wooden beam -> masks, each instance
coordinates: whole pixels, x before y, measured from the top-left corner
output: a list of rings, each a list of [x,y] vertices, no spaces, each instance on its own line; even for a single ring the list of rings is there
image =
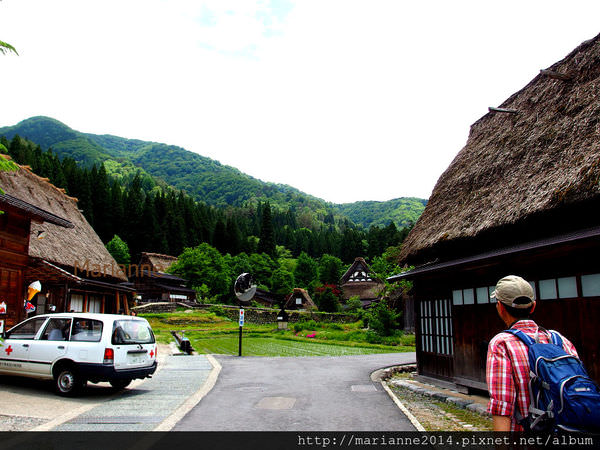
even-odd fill
[[[128,299],[126,294],[123,294],[123,302],[125,313],[126,315],[130,315],[128,304]]]
[[[573,78],[572,75],[565,73],[561,73],[559,72],[546,69],[542,69],[539,73],[543,75],[553,79],[557,79],[563,81],[572,81]]]
[[[489,112],[507,113],[510,114],[517,114],[518,112],[518,110],[502,108],[490,107],[488,107]]]
[[[120,309],[120,303],[119,292],[117,291],[115,291],[116,309],[115,314],[118,314]]]

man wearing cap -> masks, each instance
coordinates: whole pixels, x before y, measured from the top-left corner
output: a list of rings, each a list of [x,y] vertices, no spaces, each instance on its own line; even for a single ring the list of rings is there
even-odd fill
[[[523,427],[518,423],[519,419],[527,415],[530,401],[529,394],[529,373],[528,348],[520,339],[509,333],[501,332],[490,341],[487,356],[486,376],[490,399],[488,406],[488,412],[492,415],[494,431],[524,431]],[[548,343],[550,337],[547,331],[540,327],[530,318],[536,306],[533,288],[527,281],[518,276],[510,275],[499,280],[492,295],[497,301],[496,306],[498,314],[508,328],[520,330],[535,339],[537,335],[540,343]],[[561,335],[564,349],[567,353],[578,356],[573,344]]]

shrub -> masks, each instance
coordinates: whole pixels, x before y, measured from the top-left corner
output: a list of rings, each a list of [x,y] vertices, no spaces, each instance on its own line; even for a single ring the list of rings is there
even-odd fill
[[[348,299],[348,300],[346,304],[347,308],[346,309],[347,312],[351,312],[362,311],[362,303],[359,296],[353,296]]]
[[[366,333],[366,340],[368,343],[375,344],[381,344],[383,340],[382,336],[381,336],[374,332],[370,330]]]
[[[218,305],[213,305],[208,308],[209,313],[210,312],[213,313],[217,316],[226,317],[226,312],[224,308]]]
[[[372,304],[367,314],[369,328],[376,332],[379,336],[392,336],[396,330],[400,328],[400,320],[402,313],[392,310],[384,299]]]

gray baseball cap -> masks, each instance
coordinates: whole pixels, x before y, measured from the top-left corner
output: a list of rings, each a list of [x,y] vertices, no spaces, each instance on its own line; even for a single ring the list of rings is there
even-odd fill
[[[509,275],[499,280],[491,297],[496,299],[506,305],[514,308],[521,309],[529,308],[533,303],[535,299],[535,295],[532,286],[526,280],[521,277],[513,275]]]

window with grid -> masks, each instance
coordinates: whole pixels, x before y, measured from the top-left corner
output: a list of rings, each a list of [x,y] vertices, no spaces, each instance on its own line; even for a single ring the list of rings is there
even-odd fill
[[[435,300],[425,300],[420,303],[421,346],[423,351],[445,355],[453,355],[453,350],[451,304],[451,299],[439,299]]]

